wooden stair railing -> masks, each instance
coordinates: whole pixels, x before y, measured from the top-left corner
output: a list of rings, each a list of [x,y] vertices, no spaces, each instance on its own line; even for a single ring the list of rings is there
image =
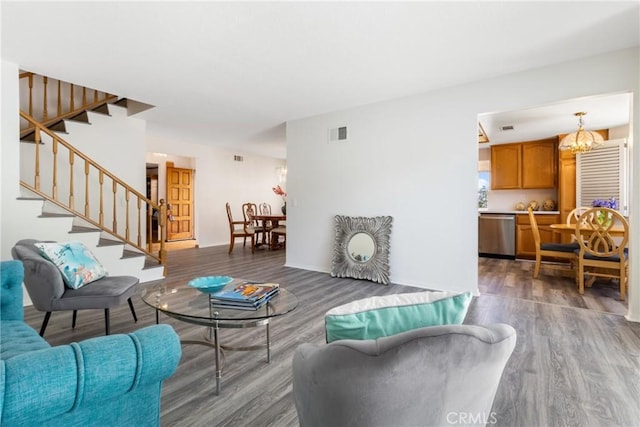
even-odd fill
[[[31,72],[22,72],[19,76],[20,80],[25,80],[28,87],[28,95],[22,95],[28,98],[21,101],[21,105],[26,104],[26,108],[20,108],[25,112],[46,127],[62,120],[71,118],[84,111],[94,109],[104,104],[117,100],[116,96],[108,93],[39,75]],[[23,137],[35,130],[30,122],[21,121],[20,136]],[[55,109],[55,113],[50,111],[51,106]],[[34,101],[34,94],[37,99]],[[49,92],[53,92],[53,97]]]
[[[157,261],[164,266],[166,275],[166,251],[165,247],[167,208],[165,203],[156,204],[84,154],[22,110],[19,115],[30,124],[35,133],[33,173],[33,184],[21,180],[21,185],[68,211],[80,217],[94,226],[112,235]],[[158,212],[158,222],[160,229],[160,248],[158,254],[152,253],[152,233],[151,226],[146,227],[146,241],[143,243],[143,220],[146,216],[146,224],[152,224],[153,212]],[[76,203],[78,199],[82,201],[83,211],[76,209]],[[78,184],[84,186],[84,192],[76,192],[75,188]],[[105,190],[105,179],[111,182],[110,189]],[[66,155],[60,155],[59,150],[66,150]],[[110,226],[104,217],[110,217]],[[43,134],[46,135],[47,141],[43,141]],[[52,162],[44,163],[43,158]],[[119,228],[125,229],[123,234]],[[66,196],[67,201],[61,201]],[[122,228],[120,222],[125,222]],[[42,188],[46,185],[51,188]]]

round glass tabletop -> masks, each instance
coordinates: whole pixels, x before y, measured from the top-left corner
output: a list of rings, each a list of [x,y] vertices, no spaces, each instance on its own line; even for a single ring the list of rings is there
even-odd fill
[[[201,291],[184,283],[178,284],[169,284],[161,283],[145,289],[142,293],[142,299],[145,303],[169,316],[186,322],[208,326],[218,321],[246,321],[268,319],[289,313],[297,307],[298,299],[294,294],[283,287],[263,305],[256,310],[219,307],[213,305],[209,294]],[[228,286],[230,287],[244,283],[253,283],[240,279],[234,279]]]

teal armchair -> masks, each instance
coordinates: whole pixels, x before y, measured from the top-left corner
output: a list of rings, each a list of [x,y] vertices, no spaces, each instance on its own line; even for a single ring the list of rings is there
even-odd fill
[[[140,329],[132,333],[97,337],[71,344],[52,347],[33,329],[23,321],[22,291],[23,267],[21,261],[2,261],[0,268],[0,425],[15,426],[122,426],[126,425],[147,426],[159,425],[161,387],[163,381],[174,373],[180,360],[181,350],[179,338],[170,325],[156,325]]]

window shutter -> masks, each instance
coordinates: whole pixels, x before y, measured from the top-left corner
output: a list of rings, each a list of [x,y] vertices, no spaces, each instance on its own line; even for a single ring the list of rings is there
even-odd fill
[[[577,206],[591,206],[594,199],[607,199],[615,196],[619,203],[619,210],[623,215],[627,215],[627,166],[626,139],[608,140],[604,145],[589,152],[578,154],[576,158],[576,200]]]

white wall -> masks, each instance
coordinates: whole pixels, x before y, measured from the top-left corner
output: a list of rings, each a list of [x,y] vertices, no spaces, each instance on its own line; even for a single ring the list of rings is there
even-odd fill
[[[289,122],[287,126],[287,144],[289,183],[287,265],[330,272],[333,243],[333,217],[337,214],[357,216],[391,215],[394,219],[391,241],[390,267],[392,282],[437,289],[477,292],[477,113],[489,111],[503,111],[526,108],[578,97],[633,90],[634,105],[638,105],[639,80],[638,49],[634,48],[423,94],[396,100]],[[640,320],[639,268],[640,264],[640,219],[637,214],[640,197],[640,167],[633,170],[632,214],[630,218],[633,232],[630,248],[632,256],[629,318]],[[348,143],[327,144],[328,129],[347,124],[349,134]],[[638,114],[633,114],[633,140],[638,141]],[[634,165],[640,165],[640,150],[632,149]]]
[[[234,219],[242,219],[241,204],[248,201],[257,203],[266,202],[271,204],[273,210],[278,210],[282,203],[281,198],[273,193],[272,187],[279,184],[278,168],[285,165],[284,161],[243,152],[205,146],[206,141],[187,141],[182,134],[175,134],[156,125],[147,124],[147,152],[157,152],[169,154],[165,161],[173,156],[189,157],[193,159],[195,191],[194,197],[195,205],[195,236],[200,247],[220,245],[229,245],[229,231],[225,203],[230,202]],[[149,162],[159,164],[159,174],[165,168],[159,157],[149,157]],[[234,155],[242,155],[244,162],[234,162]],[[159,181],[166,179],[159,176]],[[161,198],[163,193],[159,192]]]
[[[0,225],[0,260],[12,259],[10,250],[14,242],[9,239],[11,228],[20,223],[20,212],[17,206],[16,198],[20,195],[19,186],[19,138],[19,115],[17,114],[19,102],[18,85],[18,76],[19,70],[17,65],[3,60],[1,64],[0,77],[0,116],[2,124],[0,128],[0,188],[1,192]]]

